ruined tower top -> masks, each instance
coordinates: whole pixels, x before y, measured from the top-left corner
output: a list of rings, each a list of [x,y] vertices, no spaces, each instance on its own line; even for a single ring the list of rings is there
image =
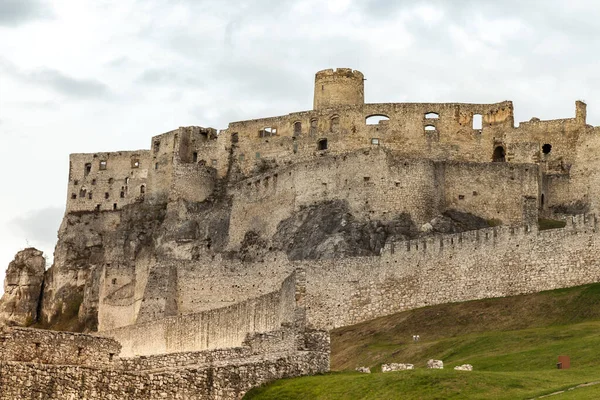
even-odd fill
[[[337,68],[336,70],[328,69],[317,72],[315,76],[314,101],[314,110],[330,108],[345,105],[360,105],[364,104],[364,76],[361,72],[347,68]]]

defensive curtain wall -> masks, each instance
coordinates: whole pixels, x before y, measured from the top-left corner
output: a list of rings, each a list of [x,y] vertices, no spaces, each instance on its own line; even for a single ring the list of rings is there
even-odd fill
[[[157,320],[151,327],[143,324],[110,332],[122,342],[108,338],[79,334],[19,328],[1,328],[0,337],[0,399],[31,398],[58,399],[87,399],[104,398],[135,399],[178,398],[239,399],[249,388],[274,380],[288,377],[326,372],[329,368],[329,335],[323,331],[307,331],[305,327],[304,296],[305,291],[303,271],[291,274],[276,292],[223,309],[165,321]],[[155,352],[162,354],[148,357],[135,357],[134,354],[146,354]],[[156,327],[163,327],[163,332],[157,332]]]
[[[303,321],[303,312],[296,313],[296,297],[301,298],[300,293],[305,291],[304,286],[297,288],[295,271],[284,281],[279,290],[225,307],[209,310],[199,313],[159,319],[102,332],[103,336],[115,338],[123,345],[123,355],[138,355],[161,354],[240,346],[248,333],[275,331],[284,326],[295,326],[298,318]],[[302,326],[305,322],[299,322]]]
[[[123,338],[129,337],[129,332],[156,332],[161,343],[172,334],[173,343],[168,346],[178,346],[185,342],[171,325],[187,320],[192,325],[186,328],[204,339],[212,335],[192,326],[203,326],[203,322],[227,314],[249,326],[255,323],[240,315],[262,314],[261,302],[272,303],[274,298],[268,293],[249,302],[244,302],[248,294],[254,295],[277,285],[281,276],[299,267],[306,271],[306,310],[309,327],[317,329],[328,329],[353,324],[393,313],[429,305],[535,292],[595,282],[600,279],[600,267],[596,254],[600,244],[595,215],[568,216],[565,228],[538,231],[536,198],[524,198],[525,226],[501,226],[458,234],[437,235],[425,239],[387,244],[380,256],[309,261],[289,262],[284,253],[273,253],[259,262],[237,264],[218,258],[210,262],[183,260],[171,260],[169,265],[176,266],[180,272],[175,283],[178,289],[173,300],[179,304],[181,316],[168,318],[154,326],[150,323],[122,328]],[[239,342],[239,335],[223,334],[226,341],[235,336]],[[231,304],[215,313],[209,310]],[[161,344],[154,343],[153,348],[164,350]],[[258,321],[271,321],[260,317]],[[248,306],[252,314],[246,314]]]

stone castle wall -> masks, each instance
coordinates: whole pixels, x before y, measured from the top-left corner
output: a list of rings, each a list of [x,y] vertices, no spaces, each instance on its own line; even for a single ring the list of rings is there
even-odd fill
[[[0,328],[0,362],[15,361],[14,362],[71,365],[94,366],[110,366],[115,364],[122,347],[117,341],[106,338],[97,338],[89,335],[66,332],[51,331],[25,328],[11,327],[13,328]]]
[[[508,224],[522,224],[522,200],[524,196],[537,198],[539,194],[538,178],[539,170],[536,164],[480,163],[450,162],[399,158],[379,148],[340,155],[327,155],[311,162],[297,164],[292,167],[274,169],[240,182],[230,191],[233,195],[233,203],[229,236],[230,249],[239,246],[247,232],[254,231],[265,237],[272,237],[275,233],[279,223],[300,209],[317,203],[338,200],[346,200],[353,215],[362,219],[390,220],[402,213],[408,213],[418,225],[427,222],[449,208],[471,213],[487,219],[496,219]]]
[[[127,371],[78,366],[49,365],[0,361],[0,399],[4,400],[41,398],[51,400],[66,400],[117,399],[130,400],[185,399],[227,400],[241,399],[249,389],[278,379],[328,372],[329,356],[325,353],[318,351],[299,351],[291,354],[276,355],[269,357],[251,357],[244,359],[229,360],[207,365],[197,365],[187,368],[154,370],[150,371]]]
[[[185,350],[184,336],[191,340],[201,339],[193,347],[198,349],[218,345],[222,348],[202,351],[188,351],[139,357],[122,357],[131,352],[128,341],[121,353],[121,343],[109,338],[72,333],[20,328],[3,328],[0,335],[0,399],[31,398],[58,399],[91,399],[102,398],[139,399],[183,398],[194,399],[239,399],[251,388],[277,379],[328,372],[329,368],[329,334],[324,331],[305,330],[304,312],[301,294],[305,292],[304,281],[294,273],[283,282],[279,291],[245,303],[247,309],[254,308],[253,312],[231,314],[241,310],[241,305],[235,310],[231,307],[205,315],[195,322],[209,325],[204,330],[219,335],[245,332],[242,340],[232,340],[227,344],[217,336],[193,336],[199,332],[182,332],[191,325],[180,319],[178,328],[180,333],[164,338],[172,344],[169,349],[156,347],[155,351],[164,353],[177,347]],[[250,315],[249,319],[255,319],[253,329],[247,329],[249,322],[238,318]],[[265,322],[273,316],[278,321]]]
[[[325,329],[349,325],[397,312],[430,305],[536,292],[596,282],[600,281],[600,260],[597,255],[600,248],[600,237],[595,216],[578,216],[571,219],[565,228],[539,231],[534,226],[516,227],[499,227],[419,240],[389,244],[380,257],[354,258],[306,263],[307,291],[306,296],[307,318],[310,326]]]
[[[146,150],[103,153],[77,154],[70,154],[68,194],[66,206],[66,213],[80,211],[107,211],[118,210],[126,205],[134,203],[142,199],[146,190],[149,165],[150,161],[150,152]]]
[[[284,281],[279,290],[226,307],[210,310],[195,314],[188,314],[145,322],[108,331],[102,331],[101,335],[119,340],[123,347],[122,354],[126,356],[138,355],[161,354],[240,346],[244,341],[249,333],[276,331],[283,325],[290,325],[294,323],[296,318],[295,309],[296,277],[293,273]]]

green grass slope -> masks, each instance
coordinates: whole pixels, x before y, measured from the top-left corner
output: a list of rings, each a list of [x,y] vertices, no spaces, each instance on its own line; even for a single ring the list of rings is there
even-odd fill
[[[247,393],[246,398],[251,399],[514,399],[532,398],[567,389],[587,382],[600,381],[600,284],[584,286],[529,295],[433,306],[396,314],[332,331],[332,370],[342,371],[319,376],[282,380]],[[551,399],[600,399],[600,384],[566,391],[556,395]],[[418,369],[384,374],[379,372],[381,364],[390,362],[413,363]],[[571,370],[556,370],[557,355],[571,356]],[[445,370],[428,370],[424,368],[429,358],[442,359],[445,364]],[[475,367],[473,372],[453,371],[453,367],[467,362]],[[369,366],[374,373],[369,375],[352,372],[356,366]],[[422,340],[416,344],[412,339],[412,334],[419,334]]]

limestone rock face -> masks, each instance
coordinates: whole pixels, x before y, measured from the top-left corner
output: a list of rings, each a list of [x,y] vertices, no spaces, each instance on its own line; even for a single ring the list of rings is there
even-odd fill
[[[370,374],[371,372],[370,368],[368,367],[358,367],[355,369],[357,372]]]
[[[464,365],[456,366],[454,368],[455,370],[466,371],[471,371],[473,370],[473,366],[469,364],[462,364]]]
[[[427,363],[427,368],[432,369],[443,369],[443,361],[439,360],[430,359]]]
[[[413,364],[395,363],[391,363],[389,364],[382,364],[381,368],[383,373],[388,372],[406,370],[411,370],[415,369]]]
[[[27,326],[36,321],[38,306],[44,280],[45,266],[45,259],[42,255],[42,252],[34,248],[28,248],[17,253],[14,260],[8,266],[4,283],[4,294],[0,300],[0,325],[23,326]]]

